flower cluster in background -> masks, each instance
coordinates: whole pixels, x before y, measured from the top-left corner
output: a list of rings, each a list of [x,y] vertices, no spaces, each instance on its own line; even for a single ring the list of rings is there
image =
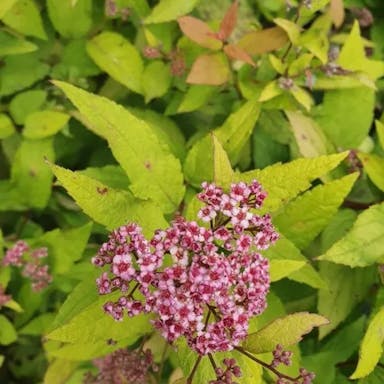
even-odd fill
[[[84,379],[84,384],[104,384],[108,383],[119,384],[147,384],[149,381],[149,370],[156,371],[157,367],[153,361],[153,356],[150,350],[142,351],[130,351],[123,349],[119,349],[111,354],[94,361],[94,365],[98,368],[99,372],[97,374],[87,373]]]
[[[48,251],[46,247],[31,249],[25,241],[19,240],[14,245],[14,246],[8,249],[2,261],[2,265],[5,266],[11,265],[20,268],[23,276],[29,278],[32,284],[32,289],[35,291],[39,291],[43,289],[52,281],[52,277],[48,271],[49,267],[41,261],[48,256]]]
[[[228,194],[214,184],[203,183],[203,191],[197,196],[204,204],[197,216],[205,222],[209,222],[209,228],[200,225],[194,221],[187,221],[181,217],[176,218],[166,230],[157,230],[150,241],[145,239],[139,226],[133,223],[120,227],[111,234],[108,242],[103,244],[97,256],[93,258],[93,263],[101,268],[106,265],[110,267],[97,280],[99,293],[103,295],[119,289],[124,294],[115,302],[107,302],[104,306],[105,311],[117,320],[121,320],[125,312],[129,317],[142,313],[152,313],[156,315],[153,324],[170,343],[184,335],[191,349],[203,356],[214,352],[231,350],[246,337],[250,318],[263,312],[266,307],[266,298],[269,288],[269,262],[256,251],[265,249],[279,238],[268,215],[259,216],[252,211],[261,207],[266,195],[258,182],[254,181],[248,184],[242,183],[232,184]]]

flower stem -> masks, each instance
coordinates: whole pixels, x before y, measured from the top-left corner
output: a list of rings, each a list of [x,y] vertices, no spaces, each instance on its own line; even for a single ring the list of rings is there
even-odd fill
[[[192,381],[198,367],[203,356],[199,355],[197,360],[196,361],[188,378],[187,379],[186,384],[192,384]]]

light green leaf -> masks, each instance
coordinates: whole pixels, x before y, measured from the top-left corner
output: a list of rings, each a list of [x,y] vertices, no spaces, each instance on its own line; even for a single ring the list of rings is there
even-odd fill
[[[357,365],[356,369],[350,378],[353,379],[361,378],[366,376],[372,372],[379,361],[383,351],[384,333],[384,306],[373,318],[370,322],[366,333],[364,337],[360,348],[358,365]]]
[[[7,96],[30,86],[47,75],[49,71],[49,65],[41,62],[35,52],[21,55],[11,56],[7,56],[3,61],[3,65],[0,69],[0,96]]]
[[[375,83],[371,80],[363,73],[358,72],[356,73],[352,73],[347,76],[340,75],[331,77],[329,77],[323,74],[319,74],[316,78],[313,85],[313,90],[335,90],[348,89],[360,87],[364,85],[365,86],[374,90],[376,90]]]
[[[184,165],[184,171],[186,179],[193,185],[197,187],[204,181],[213,181],[226,188],[228,187],[233,178],[233,172],[227,155],[214,133],[210,133],[194,144],[194,145],[188,153]],[[204,163],[204,167],[200,166]]]
[[[182,100],[177,110],[178,113],[190,112],[198,109],[207,103],[215,92],[216,88],[215,86],[205,85],[191,85],[188,89],[184,95]]]
[[[17,333],[14,327],[10,321],[5,316],[1,315],[0,316],[0,345],[8,345],[16,341],[17,339]]]
[[[4,18],[3,17],[9,9],[11,9],[14,4],[15,4],[17,0],[2,0],[0,3],[0,19]]]
[[[142,78],[142,85],[143,91],[145,98],[146,104],[153,99],[163,96],[168,90],[171,84],[171,77],[170,68],[166,64],[159,60],[151,62],[145,67]]]
[[[35,317],[29,322],[19,330],[19,333],[25,335],[30,335],[39,336],[43,334],[49,327],[53,320],[56,314],[47,312]]]
[[[176,157],[180,159],[184,159],[186,155],[185,138],[180,128],[176,125],[174,121],[167,117],[162,114],[158,113],[151,109],[146,109],[128,108],[129,111],[140,120],[144,120],[151,128],[156,135],[158,139],[168,146],[171,151]]]
[[[152,130],[150,125],[137,118],[127,110],[111,101],[102,97],[94,95],[68,84],[61,82],[54,83],[61,88],[79,110],[85,120],[87,127],[97,134],[107,139],[115,158],[126,172],[132,184],[130,188],[136,196],[144,199],[148,198],[159,204],[166,214],[175,211],[184,195],[183,177],[179,160],[174,157],[167,146],[163,145]]]
[[[287,68],[287,64],[282,62],[282,60],[276,56],[272,54],[269,54],[268,57],[269,60],[274,69],[280,74],[283,75],[285,72]]]
[[[72,266],[74,262],[80,260],[87,244],[91,232],[92,224],[90,223],[77,228],[73,228],[66,230],[55,229],[46,233],[36,240],[36,245],[48,246],[50,260],[52,260],[52,268],[54,273],[61,274],[68,272]]]
[[[327,154],[327,140],[323,133],[315,121],[299,112],[287,111],[286,110],[286,114],[290,123],[290,126],[296,140],[300,152],[303,157],[315,157]]]
[[[336,243],[324,254],[317,258],[320,260],[327,260],[335,263],[347,265],[351,267],[362,267],[371,265],[378,261],[384,254],[384,202],[370,207],[359,215],[352,228],[341,240]]]
[[[377,120],[375,120],[376,129],[380,144],[381,148],[384,149],[384,125],[381,121]]]
[[[15,122],[20,125],[24,123],[28,115],[38,110],[42,107],[46,100],[47,96],[47,92],[43,90],[30,90],[20,93],[13,97],[10,103],[9,108],[10,113]]]
[[[301,158],[285,164],[275,164],[262,170],[255,170],[243,173],[237,176],[238,180],[248,182],[254,179],[259,181],[268,194],[263,206],[263,211],[275,211],[299,193],[308,189],[311,185],[311,181],[323,176],[338,165],[346,156],[347,152],[325,156],[321,156],[317,158],[307,159]]]
[[[281,212],[275,217],[273,221],[277,228],[282,233],[300,249],[307,247],[310,243],[325,227],[352,188],[352,187],[358,176],[357,172],[337,180],[318,186],[307,192],[285,206]]]
[[[300,33],[300,27],[296,24],[293,22],[286,19],[279,18],[275,18],[273,21],[286,32],[291,42],[296,45],[299,41]]]
[[[324,98],[323,103],[315,110],[315,119],[327,136],[337,147],[346,148],[356,148],[368,134],[372,123],[375,99],[374,90],[364,87],[360,87],[346,90],[338,90],[326,92]]]
[[[352,71],[361,71],[369,75],[370,78],[375,79],[384,75],[384,62],[372,60],[366,58],[365,51],[364,42],[361,36],[358,20],[355,20],[352,30],[347,38],[343,47],[340,52],[337,62],[344,69]]]
[[[283,237],[279,237],[281,238],[272,246],[267,250],[263,252],[263,256],[265,256],[270,262],[270,275],[271,281],[277,281],[292,274],[293,272],[298,270],[305,266],[308,262],[306,258],[302,255],[298,248],[291,242],[287,239]]]
[[[44,158],[54,161],[54,152],[52,139],[44,139],[40,140],[23,140],[16,153],[11,172],[11,179],[14,184],[16,189],[19,193],[22,202],[30,207],[37,208],[44,208],[48,202],[51,192],[52,174],[44,162]]]
[[[375,154],[363,153],[358,153],[358,157],[363,164],[364,169],[367,173],[369,177],[376,186],[384,192],[384,158],[379,156]]]
[[[11,300],[4,304],[4,308],[5,307],[9,308],[16,312],[20,313],[23,312],[23,308],[21,307],[19,303],[14,300]]]
[[[55,29],[65,38],[76,39],[85,36],[89,31],[92,26],[92,0],[77,0],[76,2],[57,0],[47,0],[48,13],[51,21]]]
[[[37,49],[36,45],[23,39],[14,36],[6,32],[0,31],[0,56],[13,55],[21,54],[35,51]]]
[[[76,172],[82,175],[84,175],[101,182],[107,186],[112,188],[117,189],[127,190],[129,185],[129,180],[125,172],[120,166],[116,165],[107,165],[103,167],[89,167],[83,170]]]
[[[146,24],[155,23],[160,23],[175,20],[179,17],[184,15],[192,11],[199,0],[179,1],[181,0],[160,0],[160,2],[153,8],[151,13],[146,17],[145,22]]]
[[[142,93],[142,83],[143,63],[140,54],[134,45],[133,45],[121,35],[114,32],[105,31],[98,35],[88,42],[87,47],[88,53],[98,66],[115,80],[123,84],[128,88],[138,93]]]
[[[288,276],[288,279],[301,283],[305,284],[316,289],[328,289],[327,283],[325,281],[320,275],[318,271],[314,267],[308,264],[303,267],[297,271],[295,271]]]
[[[274,350],[277,344],[281,345],[285,348],[291,345],[296,344],[301,341],[303,336],[308,333],[311,332],[314,327],[319,327],[329,323],[328,319],[320,315],[306,312],[297,312],[275,320],[270,323],[257,332],[249,334],[244,343],[243,344],[243,348],[253,353],[261,353],[270,352]]]
[[[291,93],[296,100],[298,102],[309,112],[314,102],[310,94],[304,89],[300,87],[296,86],[292,87],[289,92]]]
[[[25,122],[25,126],[23,130],[23,136],[29,139],[42,139],[54,135],[62,129],[66,125],[70,118],[70,115],[61,112],[49,110],[41,111],[34,112],[28,115]]]
[[[323,289],[319,291],[319,296],[317,310],[330,320],[330,324],[320,329],[319,338],[322,339],[338,326],[343,321],[344,321],[354,308],[365,296],[374,281],[375,271],[373,268],[363,268],[354,269],[326,262],[320,262],[320,273],[322,277],[328,285],[328,289]]]
[[[301,55],[291,63],[289,67],[288,74],[290,76],[296,76],[304,73],[305,70],[310,67],[311,62],[313,58],[313,54],[307,53],[308,54],[303,54]]]
[[[8,9],[8,10],[3,17],[2,20],[6,25],[21,33],[25,35],[37,37],[41,39],[47,39],[39,9],[36,5],[33,0],[17,0],[12,7]]]
[[[223,125],[213,131],[227,153],[232,165],[236,165],[239,161],[242,152],[252,133],[254,127],[259,117],[261,108],[259,102],[254,100],[249,100],[237,110],[229,115],[229,116],[225,121]]]
[[[44,375],[44,384],[69,384],[68,380],[72,374],[76,367],[78,363],[74,362],[64,359],[55,359],[50,362]]]
[[[88,215],[97,222],[104,225],[111,230],[124,224],[130,221],[136,222],[143,227],[144,233],[151,234],[155,229],[165,227],[166,223],[158,207],[149,201],[143,201],[135,197],[128,191],[119,190],[110,188],[99,182],[91,178],[75,172],[53,165],[51,165],[52,170],[60,182],[83,210]]]
[[[0,140],[8,137],[15,133],[15,128],[12,122],[12,121],[7,114],[1,113],[0,114]]]
[[[282,94],[283,93],[283,89],[279,86],[277,81],[273,81],[269,82],[263,89],[259,97],[258,101],[260,102],[264,102],[272,99]]]

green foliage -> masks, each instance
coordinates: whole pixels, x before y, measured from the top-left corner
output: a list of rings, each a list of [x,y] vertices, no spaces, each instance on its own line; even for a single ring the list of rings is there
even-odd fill
[[[239,350],[212,355],[217,366],[224,358],[235,357],[243,372],[238,384],[266,384],[277,380],[267,367],[277,343],[294,352],[292,367],[283,367],[280,371],[295,378],[300,366],[316,373],[314,384],[344,384],[355,378],[359,384],[383,383],[384,181],[384,14],[381,0],[248,1],[112,0],[1,0],[0,5],[0,230],[0,261],[17,240],[25,240],[31,248],[48,247],[48,257],[43,260],[53,278],[48,288],[34,293],[23,269],[0,264],[0,292],[12,296],[0,308],[0,382],[18,383],[79,384],[95,359],[122,348],[136,349],[156,344],[155,361],[164,368],[150,379],[161,384],[204,384],[216,378],[209,357],[202,357],[191,383],[188,379],[199,356],[182,339],[163,352],[159,333],[152,328],[150,314],[115,322],[100,309],[107,300],[118,298],[117,293],[98,297],[95,286],[96,272],[90,261],[110,231],[128,222],[138,222],[147,237],[160,228],[165,228],[179,213],[193,221],[202,205],[196,196],[203,181],[213,181],[227,192],[233,182],[258,180],[268,195],[259,214],[270,214],[281,236],[274,246],[260,253],[269,260],[271,284],[267,310],[251,321],[248,336]]]

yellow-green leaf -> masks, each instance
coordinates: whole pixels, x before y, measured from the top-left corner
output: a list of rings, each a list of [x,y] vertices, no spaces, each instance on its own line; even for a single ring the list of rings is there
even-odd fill
[[[269,352],[273,351],[278,343],[285,348],[291,345],[296,344],[301,341],[303,336],[308,333],[311,332],[314,327],[319,327],[329,323],[328,319],[320,315],[306,312],[297,312],[275,320],[270,323],[257,332],[248,335],[243,345],[245,349],[255,354]]]
[[[121,35],[115,32],[105,31],[96,36],[87,43],[87,52],[97,65],[115,80],[121,83],[135,92],[142,93],[142,83],[143,63],[137,48]]]
[[[384,158],[379,156],[375,154],[363,153],[358,153],[358,157],[363,164],[364,169],[367,173],[369,177],[376,186],[384,192]]]
[[[153,99],[163,96],[168,90],[171,84],[171,77],[170,68],[166,64],[159,60],[150,62],[145,68],[142,77],[142,81],[143,95],[144,93],[146,104]]]
[[[25,126],[22,132],[25,138],[32,139],[40,139],[54,135],[62,129],[66,125],[70,118],[68,114],[56,111],[47,110],[43,111],[38,111],[31,114],[27,117],[25,122]]]
[[[276,80],[269,82],[263,89],[259,97],[258,101],[260,102],[264,102],[272,99],[282,94],[283,93],[283,89],[281,88]]]
[[[6,32],[0,31],[0,56],[20,54],[36,51],[38,47],[34,44],[26,40],[12,35]]]
[[[297,44],[299,42],[300,32],[300,27],[296,24],[293,22],[286,19],[280,18],[276,18],[275,17],[274,22],[286,32],[290,40],[293,44]]]
[[[92,94],[68,84],[61,82],[54,83],[61,88],[79,110],[85,121],[87,127],[107,140],[115,157],[127,174],[131,182],[130,188],[137,197],[145,199],[151,199],[160,205],[163,210],[168,213],[175,211],[184,195],[183,177],[179,160],[171,153],[170,149],[161,142],[148,124],[144,121],[139,119],[121,106],[105,98]]]
[[[290,89],[290,92],[299,103],[309,112],[314,102],[310,94],[304,89],[300,87],[296,86],[294,86],[294,87]]]
[[[87,215],[97,222],[104,225],[110,230],[122,225],[129,221],[136,222],[143,227],[144,233],[151,234],[155,229],[165,227],[166,223],[160,211],[156,205],[149,201],[143,201],[134,197],[130,192],[111,188],[91,178],[55,165],[51,165],[53,172],[63,186]]]
[[[352,228],[343,238],[336,243],[324,254],[317,258],[320,260],[326,260],[335,263],[347,265],[351,267],[362,267],[372,265],[382,258],[384,254],[384,202],[370,207],[359,215]]]
[[[373,317],[368,326],[367,330],[360,347],[358,364],[355,371],[350,377],[352,379],[358,379],[366,376],[372,372],[379,361],[383,352],[384,332],[384,307],[382,307],[380,311]]]
[[[0,3],[0,19],[4,18],[3,17],[10,8],[15,4],[17,0],[2,0]]]
[[[381,121],[377,120],[375,122],[376,127],[376,131],[378,136],[381,148],[384,149],[384,125]]]
[[[14,133],[15,133],[15,128],[11,120],[7,114],[1,113],[0,116],[0,140],[6,138]]]
[[[146,17],[145,22],[146,24],[155,23],[160,23],[175,20],[179,17],[184,15],[192,11],[199,0],[190,0],[186,1],[174,0],[160,0],[160,2],[153,8],[151,13]]]

